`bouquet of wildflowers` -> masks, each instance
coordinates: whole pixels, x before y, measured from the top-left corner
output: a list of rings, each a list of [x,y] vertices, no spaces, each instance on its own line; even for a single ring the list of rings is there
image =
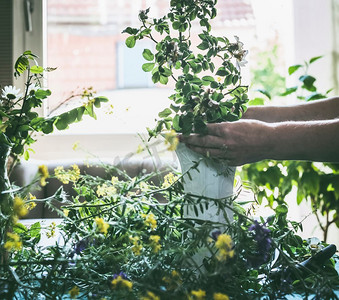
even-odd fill
[[[270,218],[253,220],[249,215],[251,207],[245,207],[237,202],[236,196],[226,199],[208,199],[183,193],[180,174],[168,173],[159,184],[154,184],[154,178],[159,178],[159,173],[141,174],[134,179],[112,166],[100,166],[106,169],[106,176],[102,178],[80,173],[75,165],[67,169],[57,167],[54,176],[62,182],[72,183],[76,196],[64,199],[62,208],[54,208],[62,218],[60,224],[53,224],[44,227],[40,222],[27,226],[16,222],[4,246],[8,252],[8,260],[0,265],[0,298],[11,298],[38,299],[43,297],[57,299],[74,298],[85,299],[142,299],[147,300],[186,299],[195,300],[260,299],[283,299],[287,294],[313,295],[326,299],[335,299],[335,289],[339,287],[338,276],[334,268],[334,259],[326,260],[322,264],[305,267],[300,263],[313,256],[325,246],[317,241],[306,242],[296,234],[300,224],[286,220],[287,210],[283,205],[276,208]],[[212,201],[222,213],[231,208],[235,217],[233,222],[227,225],[185,216],[183,210],[188,204],[196,206],[197,211],[204,211]],[[52,243],[48,246],[38,243],[43,236],[54,238],[58,230],[58,243]],[[167,199],[165,203],[156,199]],[[48,201],[48,205],[54,207],[52,202]]]

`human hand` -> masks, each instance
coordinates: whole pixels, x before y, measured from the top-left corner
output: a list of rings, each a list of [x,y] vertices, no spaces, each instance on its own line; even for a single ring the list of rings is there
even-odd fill
[[[207,125],[209,134],[205,135],[192,134],[188,136],[179,135],[179,141],[185,143],[187,147],[198,153],[211,157],[226,159],[230,166],[237,166],[269,158],[269,151],[272,147],[271,142],[271,138],[275,127],[271,124],[255,120],[241,120],[234,122],[227,122],[211,124]]]

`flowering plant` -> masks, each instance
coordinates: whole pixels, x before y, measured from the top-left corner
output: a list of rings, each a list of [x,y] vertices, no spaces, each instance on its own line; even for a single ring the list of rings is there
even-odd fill
[[[27,74],[24,92],[12,86],[5,86],[0,92],[0,242],[1,240],[0,259],[1,263],[5,262],[7,258],[6,250],[13,246],[17,249],[21,247],[21,243],[18,239],[15,233],[11,233],[12,227],[18,219],[27,213],[27,206],[33,205],[32,199],[26,197],[26,202],[21,198],[15,196],[13,187],[8,178],[8,170],[11,171],[18,159],[23,155],[25,159],[29,158],[30,145],[35,142],[34,134],[40,132],[47,134],[53,132],[54,128],[61,130],[66,129],[69,124],[82,120],[84,113],[96,118],[93,107],[100,107],[101,103],[108,101],[106,97],[94,97],[92,92],[85,91],[82,96],[89,100],[84,105],[61,114],[50,117],[39,116],[35,109],[41,107],[44,100],[51,95],[51,91],[42,86],[44,72],[49,72],[55,70],[52,68],[44,68],[38,65],[36,60],[37,56],[30,51],[26,51],[16,60],[14,76],[16,77]],[[41,168],[39,172],[43,175],[40,183],[45,184],[44,180],[48,175],[47,169]],[[55,194],[55,198],[61,198],[60,195]]]
[[[144,49],[143,56],[147,62],[142,67],[145,72],[151,72],[153,83],[167,84],[171,78],[175,83],[175,93],[169,97],[173,102],[170,106],[159,113],[159,119],[154,130],[149,129],[150,136],[155,136],[165,128],[188,134],[194,132],[202,134],[206,133],[206,124],[227,121],[233,121],[239,119],[246,108],[244,104],[248,101],[247,93],[247,87],[241,84],[240,67],[246,63],[245,57],[247,53],[243,48],[243,44],[236,36],[234,43],[225,37],[216,37],[210,34],[211,29],[210,20],[214,18],[217,12],[215,6],[217,0],[170,0],[170,11],[167,15],[157,19],[149,17],[149,9],[140,12],[139,17],[142,24],[140,28],[126,28],[123,32],[130,35],[126,40],[127,47],[133,48],[137,41],[147,38],[155,43],[155,50]],[[198,19],[202,31],[198,36],[200,40],[198,45],[192,44],[193,34],[193,21]],[[161,40],[157,41],[155,36],[161,36]]]
[[[0,143],[11,147],[11,154],[16,161],[22,154],[27,160],[29,157],[29,151],[33,151],[29,146],[35,142],[33,134],[39,132],[46,134],[53,132],[54,128],[61,130],[68,128],[68,125],[81,120],[85,113],[95,118],[93,107],[100,107],[101,102],[106,102],[109,100],[104,97],[95,97],[91,91],[85,90],[81,96],[87,99],[87,103],[62,114],[51,117],[41,117],[34,109],[41,107],[43,102],[51,95],[51,91],[43,87],[44,72],[49,72],[55,70],[55,68],[44,68],[38,65],[36,60],[37,56],[30,51],[25,51],[17,60],[15,64],[15,77],[20,76],[27,72],[27,76],[25,86],[23,93],[15,87],[11,86],[6,86],[1,90],[0,99]]]
[[[183,299],[187,300],[268,299],[282,299],[290,293],[300,294],[307,298],[310,294],[323,299],[336,299],[334,289],[339,287],[338,276],[334,268],[335,259],[329,259],[333,252],[321,260],[317,254],[325,245],[317,241],[306,242],[295,233],[301,225],[287,220],[287,208],[283,205],[277,207],[270,218],[254,220],[249,217],[251,206],[246,207],[234,197],[227,199],[208,199],[184,193],[180,182],[181,178],[178,174],[143,173],[133,178],[111,165],[100,166],[107,171],[102,178],[79,172],[79,168],[74,165],[70,169],[56,168],[54,176],[62,182],[71,183],[75,192],[72,199],[63,196],[63,206],[59,209],[48,199],[48,205],[54,208],[62,218],[59,224],[43,226],[39,221],[27,227],[17,221],[12,231],[1,244],[8,252],[9,258],[4,262],[0,262],[0,299],[20,298],[31,299],[65,299],[67,294],[71,299],[139,299],[150,300]],[[195,205],[196,213],[203,212],[213,202],[222,213],[231,208],[235,216],[233,222],[228,224],[225,230],[221,231],[219,222],[209,222],[184,215],[183,211],[187,204]],[[40,239],[55,236],[57,230],[59,234],[58,243],[40,244]],[[311,257],[318,257],[312,264],[301,263]],[[17,216],[21,210],[20,202],[12,213]],[[152,183],[154,178],[164,178],[157,184]],[[166,203],[157,201],[160,196]],[[16,196],[24,198],[24,193]]]

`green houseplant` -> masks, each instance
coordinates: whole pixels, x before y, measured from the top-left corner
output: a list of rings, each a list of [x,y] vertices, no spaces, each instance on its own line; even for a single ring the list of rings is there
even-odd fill
[[[226,121],[233,121],[239,119],[246,108],[244,104],[248,101],[247,93],[247,87],[241,84],[240,67],[246,63],[245,57],[247,53],[239,39],[235,37],[233,42],[225,37],[217,37],[210,34],[211,29],[210,20],[216,17],[217,12],[215,6],[217,0],[197,1],[186,0],[182,1],[171,0],[169,14],[157,19],[149,17],[149,9],[140,12],[139,17],[141,28],[126,28],[123,32],[129,34],[125,44],[132,49],[139,40],[148,39],[154,42],[155,49],[144,49],[143,56],[146,61],[142,68],[146,72],[151,72],[153,83],[167,84],[172,79],[175,83],[175,93],[169,97],[173,101],[170,107],[159,113],[159,118],[156,128],[148,131],[151,136],[157,135],[164,129],[173,129],[184,134],[197,133],[206,133],[206,123],[212,123]],[[197,22],[201,26],[198,45],[192,44],[193,28]]]

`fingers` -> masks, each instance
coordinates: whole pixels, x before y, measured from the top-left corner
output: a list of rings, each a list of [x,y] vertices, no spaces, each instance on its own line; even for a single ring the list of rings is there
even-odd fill
[[[207,157],[224,158],[226,158],[226,154],[227,150],[218,148],[204,147],[197,146],[193,145],[187,144],[187,147],[192,150]]]
[[[230,166],[235,166],[239,165],[234,156],[233,158],[231,153],[227,151],[227,147],[223,148],[224,149],[218,148],[205,148],[197,146],[189,145],[187,145],[188,148],[206,157],[211,157],[221,159],[225,161]]]
[[[203,147],[212,148],[219,148],[223,147],[224,143],[224,142],[223,138],[217,136],[209,135],[203,136],[196,134],[192,134],[188,136],[181,136],[180,135],[179,140],[187,145]]]

